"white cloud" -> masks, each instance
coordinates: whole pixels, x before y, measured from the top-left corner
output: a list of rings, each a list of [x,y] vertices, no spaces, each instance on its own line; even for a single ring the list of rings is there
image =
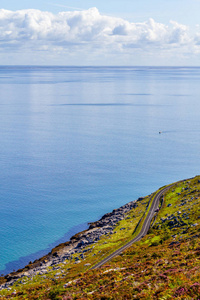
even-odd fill
[[[156,22],[152,19],[142,23],[132,23],[123,19],[101,15],[95,7],[90,9],[82,11],[73,11],[61,12],[56,15],[49,12],[44,12],[37,10],[27,10],[11,11],[0,9],[0,51],[18,52],[22,51],[26,52],[37,51],[61,53],[77,53],[84,52],[93,55],[99,53],[110,54],[118,52],[122,54],[134,53],[135,49],[152,53],[156,51],[165,52],[181,51],[181,53],[196,53],[200,43],[200,35],[198,32],[193,36],[185,25],[172,21],[167,25]]]

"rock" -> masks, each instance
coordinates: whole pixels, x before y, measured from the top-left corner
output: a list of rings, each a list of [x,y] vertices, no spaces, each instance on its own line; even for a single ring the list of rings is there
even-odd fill
[[[145,197],[140,197],[136,200],[138,201],[142,201],[144,198]]]
[[[172,242],[168,245],[170,246],[179,245],[181,243],[177,241],[173,241],[175,242]]]
[[[170,221],[168,224],[170,227],[174,225],[174,221]]]
[[[82,259],[84,259],[85,258],[83,254],[81,254],[80,257]]]
[[[76,249],[77,248],[79,248],[83,246],[84,245],[88,244],[88,241],[85,239],[81,240],[78,242]]]
[[[45,258],[38,259],[31,263],[30,265],[26,266],[26,269],[9,274],[5,277],[8,282],[0,287],[0,291],[3,288],[7,288],[12,285],[15,281],[23,276],[31,277],[39,273],[42,274],[47,273],[47,267],[51,266],[56,269],[55,265],[56,265],[67,260],[73,259],[73,254],[77,253],[81,253],[80,258],[76,257],[75,259],[75,263],[80,263],[80,259],[85,259],[83,253],[89,251],[83,249],[90,244],[94,244],[99,240],[102,235],[107,235],[112,233],[117,223],[125,218],[127,213],[133,208],[135,208],[138,206],[137,201],[142,201],[145,198],[141,197],[136,200],[136,201],[132,201],[124,205],[117,209],[115,209],[110,213],[105,214],[101,219],[95,222],[89,223],[89,228],[86,230],[75,235],[71,237],[69,242],[64,243],[64,246],[60,248],[55,247],[52,251],[45,256]],[[121,230],[125,230],[122,227]]]

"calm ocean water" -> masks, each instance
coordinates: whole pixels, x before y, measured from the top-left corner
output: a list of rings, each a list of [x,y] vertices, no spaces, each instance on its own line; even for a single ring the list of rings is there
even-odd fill
[[[67,239],[74,233],[86,227],[86,222],[96,220],[103,214],[141,196],[149,194],[163,185],[199,174],[200,158],[200,68],[163,68],[137,67],[133,68],[57,67],[0,67],[0,159],[1,163],[0,174],[0,267],[1,273],[6,273],[20,267],[48,252],[53,246]]]

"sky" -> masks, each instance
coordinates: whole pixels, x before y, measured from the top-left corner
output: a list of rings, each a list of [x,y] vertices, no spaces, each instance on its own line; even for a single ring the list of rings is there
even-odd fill
[[[0,65],[54,65],[107,66],[111,65],[124,66],[149,66],[200,66],[200,0],[128,0],[76,0],[72,1],[66,0],[42,0],[1,0],[0,7]]]

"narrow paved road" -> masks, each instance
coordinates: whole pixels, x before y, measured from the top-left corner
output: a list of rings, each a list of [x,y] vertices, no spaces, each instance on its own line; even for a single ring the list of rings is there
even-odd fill
[[[147,216],[144,222],[141,230],[137,236],[126,244],[114,252],[98,263],[91,268],[91,270],[94,269],[96,269],[100,267],[106,263],[114,257],[118,255],[124,250],[129,247],[134,243],[138,241],[144,236],[146,235],[149,229],[151,222],[152,219],[155,213],[155,210],[158,208],[160,199],[162,196],[172,185],[171,185],[164,188],[157,193],[154,198]]]

